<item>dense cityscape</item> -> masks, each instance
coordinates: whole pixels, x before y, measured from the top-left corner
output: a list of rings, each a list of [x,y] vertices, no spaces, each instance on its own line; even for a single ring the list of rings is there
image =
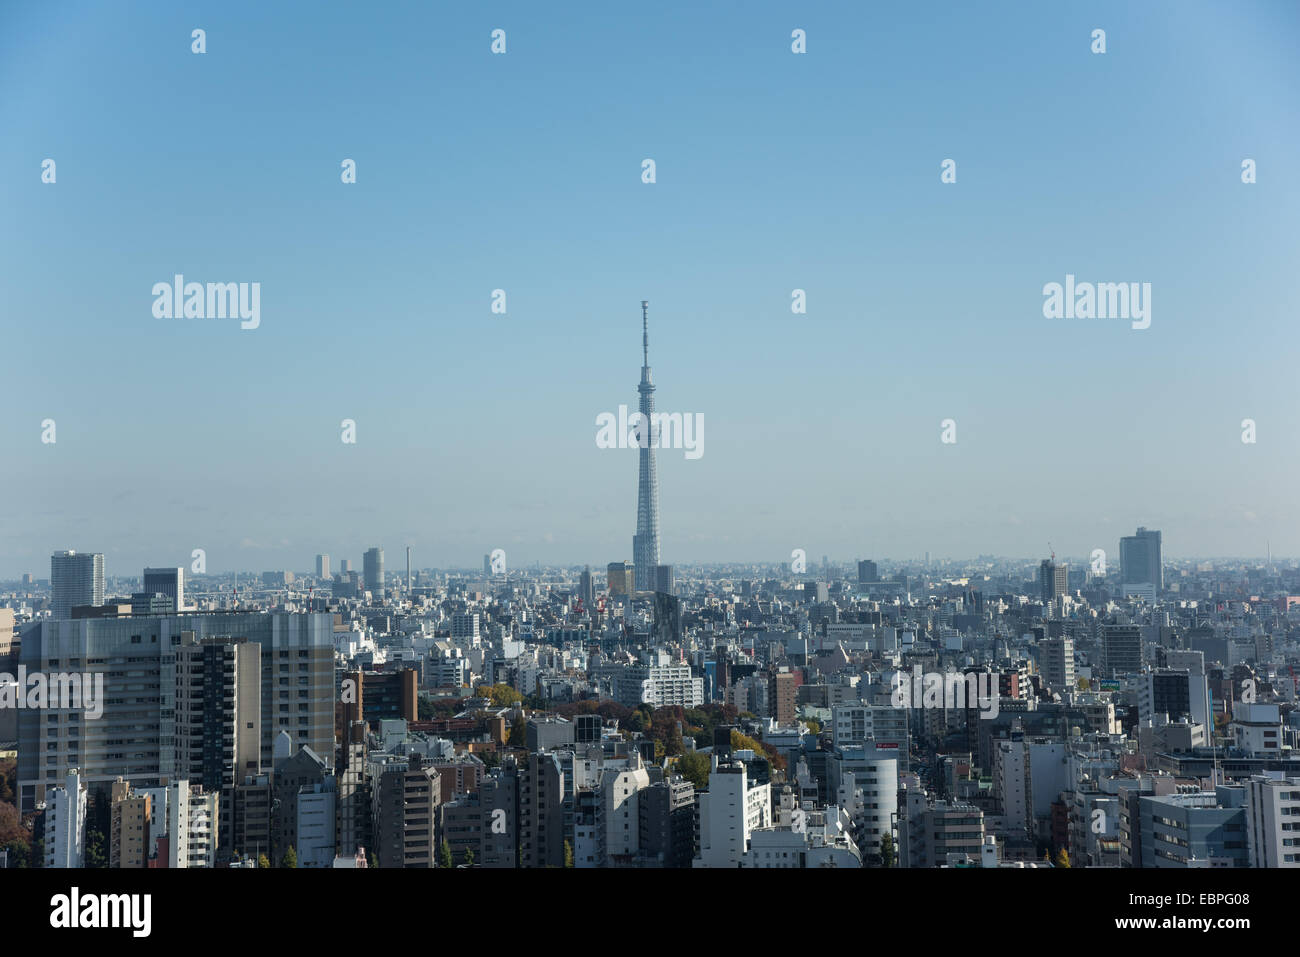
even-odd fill
[[[187,576],[185,567],[145,569],[140,576],[108,575],[102,553],[56,552],[48,579],[6,583],[0,610],[0,739],[5,810],[0,865],[40,867],[1283,867],[1300,863],[1288,818],[1300,804],[1296,660],[1300,658],[1300,569],[1294,561],[1166,561],[1159,531],[1142,529],[1118,542],[1119,567],[1101,570],[1100,559],[1023,561],[984,556],[967,562],[833,562],[654,568],[654,589],[639,589],[634,562],[588,567],[509,569],[489,552],[481,570],[392,568],[381,546],[365,551],[360,568],[317,554],[313,571]]]
[[[320,931],[339,948],[434,934],[434,947],[512,947],[565,920],[655,949],[698,922],[745,947],[822,947],[820,926],[880,926],[907,942],[949,933],[958,947],[1005,927],[1044,948],[1110,931],[1242,932],[1287,920],[1285,868],[1300,868],[1300,516],[1295,504],[1295,291],[1300,7],[1288,0],[929,4],[377,4],[92,4],[0,6],[0,243],[5,409],[0,425],[0,908],[21,946],[136,939],[253,943]],[[813,882],[785,871],[861,871]]]

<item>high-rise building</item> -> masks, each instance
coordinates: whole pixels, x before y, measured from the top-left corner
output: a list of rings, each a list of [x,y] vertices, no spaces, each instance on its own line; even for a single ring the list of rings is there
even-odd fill
[[[330,572],[330,556],[327,554],[317,554],[315,562],[315,573],[317,578],[322,579],[328,579],[331,577]]]
[[[858,563],[858,580],[860,584],[880,581],[877,564],[873,561],[867,560],[860,560]]]
[[[1041,562],[1039,573],[1039,585],[1040,595],[1044,602],[1050,602],[1061,596],[1068,594],[1068,565],[1055,563],[1052,559],[1046,559]]]
[[[184,610],[183,568],[175,568],[145,568],[143,574],[143,593],[147,595],[165,595],[170,601],[169,613]]]
[[[170,779],[183,778],[211,793],[234,786],[261,771],[261,648],[257,643],[226,638],[209,638],[198,641],[192,632],[184,632],[175,653],[175,702],[174,749],[160,754],[161,773]]]
[[[610,595],[629,595],[633,593],[636,584],[635,567],[631,562],[621,561],[609,563],[607,570],[607,586]]]
[[[694,867],[737,868],[750,848],[751,835],[757,830],[772,826],[771,790],[768,781],[751,774],[751,766],[740,760],[730,760],[730,755],[715,754],[707,790],[698,796],[700,808],[700,839],[698,855],[693,862]]]
[[[436,866],[437,845],[436,828],[441,791],[438,770],[416,752],[408,756],[388,755],[371,763],[372,819],[374,823],[373,846],[380,868],[432,868]]]
[[[67,769],[64,785],[50,788],[46,795],[45,830],[45,868],[80,868],[84,866],[85,838],[88,794],[78,769]]]
[[[675,595],[675,579],[673,565],[655,565],[654,572],[654,580],[653,591],[669,595]]]
[[[1074,690],[1075,682],[1073,639],[1062,637],[1042,639],[1038,643],[1038,667],[1043,681],[1052,691],[1061,692]]]
[[[638,427],[639,447],[639,475],[637,524],[633,544],[633,556],[636,584],[648,589],[654,582],[655,566],[660,564],[659,494],[655,450],[658,440],[658,434],[654,422],[654,388],[648,358],[648,301],[643,301],[643,362],[641,378],[638,390],[640,396],[639,409],[642,418]]]
[[[69,550],[56,552],[51,557],[51,569],[52,617],[56,620],[71,619],[71,609],[76,606],[99,606],[104,604],[104,555],[97,553],[79,553]]]
[[[340,573],[345,576],[352,571],[352,563],[350,559],[342,559],[340,563]]]
[[[1121,583],[1134,585],[1149,584],[1154,586],[1157,596],[1163,589],[1163,571],[1161,549],[1161,531],[1139,527],[1135,535],[1120,538]]]
[[[1104,625],[1102,644],[1103,657],[1106,671],[1113,677],[1125,674],[1135,674],[1140,672],[1144,660],[1142,639],[1140,627],[1133,625]]]
[[[381,547],[373,547],[366,551],[363,557],[363,576],[365,588],[378,598],[382,594],[385,582],[384,569],[384,553]]]
[[[193,632],[197,640],[212,637],[244,639],[260,646],[261,767],[271,768],[273,737],[283,730],[319,754],[331,754],[334,744],[334,664],[333,615],[328,613],[233,613],[141,618],[111,618],[37,622],[24,632],[19,661],[32,673],[90,667],[103,674],[102,713],[96,720],[48,722],[41,709],[20,709],[18,723],[18,795],[22,813],[44,800],[48,785],[76,767],[87,785],[108,785],[120,777],[138,787],[153,787],[174,763],[177,732],[177,654],[184,632]]]
[[[590,612],[593,611],[594,599],[594,587],[590,567],[586,566],[580,576],[579,591],[579,596],[583,604],[584,609]]]

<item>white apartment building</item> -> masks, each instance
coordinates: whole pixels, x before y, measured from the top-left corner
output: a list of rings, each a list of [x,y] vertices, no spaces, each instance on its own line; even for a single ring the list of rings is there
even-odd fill
[[[1250,866],[1258,868],[1287,867],[1300,867],[1300,777],[1283,777],[1280,772],[1271,772],[1253,776],[1246,784],[1246,835]]]
[[[692,864],[696,867],[736,868],[741,866],[755,830],[773,826],[770,790],[768,783],[751,779],[744,761],[733,760],[717,763],[717,758],[710,773],[708,791],[700,795],[700,855]]]
[[[87,806],[87,789],[82,785],[79,770],[73,769],[67,772],[64,786],[51,788],[47,791],[44,834],[45,838],[45,868],[80,868],[84,866],[85,835]]]

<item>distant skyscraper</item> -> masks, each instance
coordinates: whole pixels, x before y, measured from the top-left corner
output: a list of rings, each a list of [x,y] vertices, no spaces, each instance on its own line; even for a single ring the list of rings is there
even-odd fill
[[[876,582],[880,580],[877,565],[874,561],[866,560],[862,560],[858,562],[858,579],[859,583]]]
[[[675,595],[675,581],[673,565],[656,565],[654,569],[654,591],[670,595]]]
[[[71,609],[76,606],[87,605],[101,606],[104,602],[104,556],[97,553],[79,553],[70,550],[53,553],[51,560],[51,583],[53,618],[57,620],[71,618]]]
[[[366,551],[363,557],[363,575],[365,588],[376,595],[382,593],[384,586],[384,553],[381,547],[373,547]]]
[[[584,608],[591,612],[594,601],[594,591],[592,575],[589,566],[586,566],[580,576],[579,595],[583,603]]]
[[[635,570],[632,563],[624,561],[610,563],[607,567],[607,587],[610,595],[631,594],[635,587]]]
[[[1049,602],[1068,593],[1068,565],[1056,563],[1052,560],[1046,559],[1041,562],[1039,573],[1039,585],[1040,595],[1044,602]]]
[[[1152,584],[1158,595],[1163,589],[1163,571],[1161,549],[1161,531],[1139,527],[1135,535],[1120,538],[1121,584]]]
[[[318,554],[316,557],[316,577],[322,579],[326,579],[330,578],[330,556],[327,554]]]
[[[143,574],[143,593],[148,596],[161,594],[167,596],[171,606],[167,611],[178,611],[184,608],[183,585],[183,568],[145,568]]]
[[[648,361],[648,301],[642,301],[643,315],[643,363],[640,383],[638,389],[640,396],[639,410],[642,418],[638,428],[639,444],[639,477],[637,523],[633,546],[633,556],[636,586],[651,588],[655,579],[655,567],[660,564],[659,516],[658,503],[659,495],[655,451],[658,436],[653,424],[655,390]]]
[[[485,578],[491,578],[492,574],[491,567],[491,559],[490,554],[485,554],[483,557],[483,570]]]
[[[342,559],[340,563],[340,573],[346,576],[348,573],[352,571],[352,563],[350,559]]]

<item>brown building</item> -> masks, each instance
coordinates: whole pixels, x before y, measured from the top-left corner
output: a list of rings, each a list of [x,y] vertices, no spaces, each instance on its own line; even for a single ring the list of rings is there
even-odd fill
[[[336,736],[342,737],[342,729],[349,727],[356,721],[363,720],[373,727],[381,720],[405,720],[410,725],[418,720],[418,694],[419,678],[417,670],[408,668],[395,671],[365,672],[347,672],[342,675],[336,712]]]
[[[610,595],[632,595],[635,589],[635,584],[634,566],[632,562],[624,561],[610,563],[607,567],[607,586]]]
[[[149,795],[136,795],[129,784],[119,777],[111,786],[111,811],[109,868],[142,869],[148,867],[149,827],[151,812],[151,799]]]
[[[792,724],[796,719],[796,707],[797,691],[796,676],[791,672],[785,671],[774,674],[771,679],[770,702],[770,714],[780,725]]]

